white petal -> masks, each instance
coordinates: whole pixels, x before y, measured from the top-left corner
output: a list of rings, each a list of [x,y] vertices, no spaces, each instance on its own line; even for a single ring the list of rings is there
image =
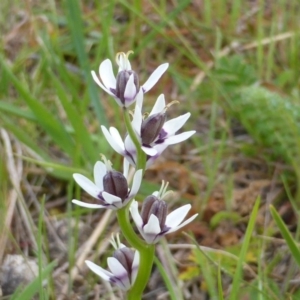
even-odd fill
[[[124,154],[124,145],[122,140],[120,136],[119,134],[120,139],[118,137],[116,140],[116,136],[112,136],[110,132],[102,125],[101,128],[104,135],[106,139],[112,148],[118,153],[122,155]],[[121,141],[119,140],[121,139]]]
[[[141,109],[143,106],[143,98],[144,94],[142,90],[143,89],[140,89],[136,97],[136,105],[138,105]]]
[[[122,206],[122,202],[121,198],[114,195],[110,194],[106,192],[103,192],[102,195],[105,201],[109,204],[117,207],[121,207]]]
[[[131,74],[127,82],[126,87],[124,93],[125,102],[123,105],[126,107],[130,106],[135,100],[136,95],[137,93],[137,89],[135,84],[134,83],[134,76],[135,75]]]
[[[99,71],[100,77],[102,81],[106,88],[116,88],[116,79],[113,73],[113,70],[111,61],[108,58],[101,63],[99,67]]]
[[[140,137],[141,133],[140,133],[142,121],[142,116],[141,107],[137,105],[136,104],[135,109],[133,119],[131,123],[133,128],[134,128],[135,131]]]
[[[132,285],[135,281],[138,271],[139,264],[140,260],[140,256],[138,251],[135,251],[135,253],[132,265],[131,282]]]
[[[136,157],[136,149],[134,144],[131,139],[129,135],[127,135],[125,139],[125,147],[126,151],[130,153],[132,156]]]
[[[135,253],[132,265],[132,269],[137,268],[139,266],[140,258],[139,252],[136,250]]]
[[[164,124],[163,129],[164,130],[169,134],[167,135],[172,135],[178,131],[186,122],[190,116],[191,115],[190,113],[186,113],[186,114],[180,116],[172,119],[168,121]]]
[[[157,154],[157,150],[155,148],[151,147],[150,148],[148,147],[143,146],[141,147],[144,152],[148,155],[151,156],[155,156]]]
[[[143,171],[144,170],[139,170],[135,172],[131,189],[130,193],[128,197],[130,199],[134,197],[137,193],[140,187],[142,181]]]
[[[135,223],[138,229],[140,230],[143,224],[142,218],[141,217],[138,211],[138,202],[134,200],[133,200],[130,206],[130,212]]]
[[[124,144],[119,132],[115,127],[110,127],[109,130],[110,133],[113,138],[119,145],[123,147]]]
[[[152,109],[149,115],[150,116],[154,114],[162,112],[166,105],[165,102],[165,98],[163,94],[161,94],[157,99],[155,104]]]
[[[196,214],[194,215],[182,223],[178,226],[170,229],[166,234],[168,234],[172,232],[176,231],[181,228],[183,227],[194,220],[198,215],[199,214]]]
[[[153,156],[148,158],[146,165],[146,169],[149,168],[162,153],[168,146],[166,143],[163,143],[161,144],[156,145],[152,148],[155,148],[157,150],[157,154]]]
[[[152,213],[148,221],[148,222],[143,228],[144,233],[148,235],[156,235],[160,233],[161,232],[161,228],[160,227],[158,218],[153,214]]]
[[[103,188],[103,178],[106,174],[107,170],[106,171],[106,167],[104,163],[100,161],[97,161],[94,167],[94,179],[95,183],[102,192]]]
[[[131,286],[130,282],[129,275],[127,272],[127,271],[117,259],[113,257],[110,257],[107,259],[107,263],[111,271],[119,281],[121,285],[120,287],[126,290]]]
[[[124,274],[127,274],[127,271],[123,266],[116,258],[112,257],[108,257],[107,259],[107,263],[110,270],[116,277],[124,276]]]
[[[126,179],[127,179],[129,171],[129,163],[125,157],[123,160],[123,174]]]
[[[74,179],[80,187],[86,191],[87,193],[96,198],[98,198],[99,193],[103,192],[90,180],[81,174],[76,173],[72,175]]]
[[[103,85],[94,71],[91,71],[92,76],[95,82],[104,90],[108,93],[113,96],[115,96],[110,90]]]
[[[118,59],[117,63],[119,66],[119,70],[118,70],[119,72],[123,70],[131,70],[131,65],[129,60],[127,56],[126,57],[126,53],[125,55],[122,54],[118,56],[119,60]]]
[[[114,275],[106,270],[97,265],[90,261],[88,261],[86,260],[85,262],[89,269],[91,270],[103,279],[107,281],[109,281],[110,277],[113,277]]]
[[[193,135],[196,131],[193,130],[193,131],[184,132],[177,135],[172,136],[167,138],[164,142],[165,143],[168,145],[171,145],[182,142],[182,141],[186,140]]]
[[[136,167],[136,162],[137,156],[135,147],[129,135],[127,135],[124,142],[126,151],[124,151],[124,154],[121,154],[126,157],[126,158],[133,167]]]
[[[167,69],[169,65],[168,63],[163,63],[165,64],[160,65],[150,76],[147,81],[146,81],[142,87],[142,88],[144,92],[145,93],[151,89],[156,83]]]
[[[191,204],[187,204],[183,206],[179,208],[178,208],[168,215],[165,222],[166,226],[171,227],[171,228],[175,227],[182,222],[191,208]]]
[[[105,206],[97,204],[93,204],[84,202],[74,199],[73,198],[72,203],[73,203],[79,206],[88,208],[95,209],[105,208]]]

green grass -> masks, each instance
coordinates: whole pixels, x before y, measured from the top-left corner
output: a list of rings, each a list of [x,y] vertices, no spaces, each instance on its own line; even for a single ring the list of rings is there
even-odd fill
[[[214,299],[237,299],[242,296],[252,299],[298,299],[300,291],[287,282],[284,286],[272,277],[282,257],[274,255],[269,262],[265,258],[270,239],[281,238],[293,262],[299,263],[298,247],[300,227],[296,220],[296,229],[287,227],[279,214],[281,206],[291,202],[290,212],[299,220],[300,168],[299,45],[299,4],[297,0],[257,1],[256,6],[249,1],[207,1],[160,1],[82,1],[76,0],[58,1],[48,0],[34,6],[29,1],[5,0],[0,3],[0,24],[4,35],[0,45],[0,126],[10,134],[15,160],[22,160],[24,172],[18,189],[17,202],[21,206],[25,198],[28,223],[33,222],[32,235],[37,243],[38,253],[29,253],[39,258],[40,276],[26,290],[30,298],[32,294],[39,293],[41,299],[52,299],[55,292],[52,283],[48,289],[42,288],[42,281],[59,267],[48,261],[45,268],[41,266],[45,253],[46,235],[43,229],[42,216],[29,201],[25,187],[29,185],[46,212],[45,216],[68,220],[70,234],[68,242],[67,274],[74,272],[79,249],[78,224],[83,221],[96,228],[104,213],[73,208],[69,202],[74,198],[81,199],[80,189],[73,183],[72,174],[77,172],[91,176],[93,166],[102,153],[112,160],[116,169],[121,168],[121,160],[109,147],[100,130],[100,125],[116,126],[123,130],[122,120],[118,117],[119,107],[93,81],[89,71],[98,69],[100,62],[106,58],[114,59],[116,52],[134,50],[131,60],[143,83],[156,66],[166,61],[170,62],[170,68],[159,83],[145,97],[149,111],[160,93],[165,93],[167,102],[180,99],[181,105],[172,106],[171,116],[191,110],[192,116],[184,129],[197,129],[197,134],[183,146],[167,153],[166,159],[182,162],[189,175],[186,182],[188,187],[182,191],[182,202],[193,200],[193,209],[199,212],[199,220],[205,223],[211,232],[228,222],[237,228],[244,228],[238,242],[233,246],[224,247],[223,251],[235,256],[238,260],[219,258],[196,251],[193,271],[185,271],[172,262],[171,252],[165,251],[174,278],[170,279],[161,261],[156,263],[172,299],[176,299],[179,288],[173,286],[177,274],[185,274],[191,282],[198,276],[202,282],[200,289]],[[241,215],[234,202],[234,173],[232,163],[236,157],[258,159],[268,166],[268,179],[275,177],[284,189],[265,215],[257,211],[257,204],[253,205],[253,214]],[[20,241],[13,228],[4,228],[4,219],[12,187],[4,141],[0,137],[0,200],[0,236],[8,236],[8,243],[17,245]],[[116,230],[116,222],[112,216],[98,233],[89,250],[97,248],[102,261],[109,254],[100,246],[112,229]],[[225,207],[208,218],[206,212],[220,185],[224,186]],[[142,186],[139,200],[156,190],[160,183],[154,170]],[[249,137],[245,140],[236,138],[232,132],[234,122],[241,124]],[[255,278],[247,279],[242,272],[244,263],[257,266]],[[76,292],[74,281],[76,276],[69,276],[64,288],[68,296]],[[85,287],[86,294],[93,289],[97,278],[90,274]],[[22,11],[30,18],[25,28],[18,29]],[[52,201],[64,197],[64,202],[53,209],[48,208]],[[293,263],[289,263],[286,273],[293,279]],[[247,261],[250,255],[256,256],[256,263]],[[204,177],[206,181],[204,191],[200,184]],[[193,170],[193,161],[202,166]],[[23,149],[21,154],[16,150],[19,145]],[[22,299],[17,291],[14,299]],[[87,274],[83,267],[78,273]],[[23,254],[19,246],[15,252]],[[76,227],[71,226],[72,220],[76,221]],[[263,226],[258,215],[264,219]]]

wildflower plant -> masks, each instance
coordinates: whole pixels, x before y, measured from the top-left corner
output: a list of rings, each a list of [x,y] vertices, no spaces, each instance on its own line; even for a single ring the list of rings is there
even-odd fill
[[[129,56],[132,51],[127,53],[118,53],[115,58],[119,67],[117,75],[114,75],[112,64],[109,59],[104,60],[99,66],[99,76],[92,70],[92,75],[96,83],[106,92],[111,95],[122,109],[122,113],[127,133],[123,140],[117,128],[112,127],[108,128],[100,126],[104,135],[111,147],[124,158],[123,173],[113,169],[111,162],[102,155],[102,161],[95,162],[94,171],[94,182],[80,174],[73,174],[74,179],[80,187],[97,200],[96,204],[90,204],[75,199],[71,202],[77,205],[93,209],[111,209],[116,211],[118,222],[122,233],[130,247],[121,244],[119,238],[113,238],[112,243],[115,249],[113,256],[107,259],[108,271],[90,261],[86,261],[87,266],[95,273],[103,279],[115,284],[127,293],[127,300],[136,300],[141,299],[151,273],[155,252],[155,244],[164,236],[181,228],[196,218],[197,214],[183,221],[192,207],[189,203],[169,213],[166,199],[172,192],[167,190],[168,183],[163,182],[160,190],[145,198],[139,213],[138,202],[134,199],[141,185],[143,175],[148,167],[157,159],[168,146],[184,141],[193,135],[196,131],[189,131],[177,134],[177,131],[181,129],[191,115],[188,113],[167,121],[166,116],[167,110],[174,102],[166,104],[164,95],[159,96],[150,113],[146,115],[143,109],[144,94],[156,84],[168,67],[168,63],[162,64],[155,70],[144,84],[140,86],[138,74],[130,67]],[[135,169],[131,184],[128,176],[130,167]],[[132,119],[128,108],[135,103]],[[139,234],[134,229],[133,224],[135,225]],[[129,220],[131,215],[133,222]]]

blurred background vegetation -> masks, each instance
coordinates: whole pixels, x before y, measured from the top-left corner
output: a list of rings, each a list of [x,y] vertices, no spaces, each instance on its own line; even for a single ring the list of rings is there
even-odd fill
[[[299,24],[300,4],[298,0],[193,0],[151,1],[25,0],[2,0],[0,4],[0,26],[1,30],[0,55],[0,141],[0,232],[3,249],[0,253],[0,262],[4,260],[6,254],[19,254],[39,257],[39,268],[55,259],[58,261],[48,289],[42,288],[42,279],[50,276],[47,272],[32,289],[33,293],[39,291],[40,298],[62,299],[77,295],[83,299],[96,299],[98,279],[90,273],[86,282],[80,275],[88,273],[82,267],[84,258],[93,253],[96,260],[104,261],[109,252],[103,242],[116,227],[115,218],[102,211],[94,212],[72,207],[71,199],[81,197],[90,201],[74,184],[72,174],[77,171],[90,177],[94,164],[102,153],[111,158],[116,169],[121,167],[121,158],[110,149],[100,130],[100,125],[114,126],[123,129],[118,106],[93,82],[90,71],[98,69],[100,63],[107,58],[114,60],[116,52],[132,50],[131,63],[143,82],[156,67],[165,61],[170,63],[169,70],[147,95],[145,104],[149,112],[159,93],[165,93],[167,102],[178,99],[181,105],[173,105],[168,112],[170,117],[190,111],[192,115],[184,130],[197,129],[196,133],[191,140],[166,151],[158,164],[150,169],[142,186],[140,198],[154,191],[163,179],[169,181],[177,196],[170,205],[189,201],[200,215],[199,220],[188,228],[199,245],[225,251],[217,252],[196,249],[191,258],[188,250],[186,256],[187,263],[179,266],[173,261],[170,268],[176,286],[186,286],[173,293],[179,299],[263,299],[299,299],[299,272],[287,247],[269,213],[269,205],[273,204],[293,234],[293,240],[296,244],[299,236],[300,158],[300,53]],[[236,261],[222,255],[227,252],[240,259],[248,222],[257,197],[261,197],[261,205],[256,217],[255,237],[248,243],[247,255],[242,259],[253,267],[250,275],[245,272],[234,281]],[[170,299],[172,287],[164,276],[166,287],[162,287],[153,279],[152,285],[157,292],[144,299]],[[81,257],[81,248],[90,236],[81,232],[82,221],[95,235],[88,247],[91,253]],[[181,235],[171,237],[169,242],[194,242]],[[63,237],[56,233],[65,219],[67,234]],[[62,255],[59,259],[52,251],[60,241]],[[107,286],[100,299],[113,299]],[[94,232],[99,220],[105,220],[102,231]]]

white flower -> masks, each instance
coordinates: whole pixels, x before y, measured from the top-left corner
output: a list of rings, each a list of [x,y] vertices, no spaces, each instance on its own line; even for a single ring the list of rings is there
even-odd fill
[[[191,114],[187,113],[178,117],[172,119],[168,121],[161,122],[161,118],[165,117],[165,113],[168,107],[165,102],[165,98],[162,93],[158,98],[152,110],[146,120],[143,121],[141,109],[142,105],[142,98],[140,97],[136,105],[134,117],[132,123],[134,129],[137,134],[142,142],[142,148],[145,153],[150,156],[156,155],[158,152],[156,146],[165,144],[167,146],[179,143],[187,139],[193,135],[196,131],[194,130],[181,133],[176,135],[176,133],[187,121]],[[155,125],[153,121],[154,116],[158,123],[162,122],[162,125],[159,131],[155,132],[155,136],[150,143],[146,143],[143,141],[148,139],[143,137],[147,135],[147,132],[155,131]],[[147,123],[148,120],[152,120],[151,121]]]
[[[120,288],[125,291],[131,288],[131,287],[135,281],[137,275],[139,264],[139,252],[126,247],[123,244],[119,243],[118,247],[114,253],[112,257],[107,257],[107,262],[110,272],[90,261],[85,261],[88,267],[95,273],[103,279],[110,282],[116,284]]]
[[[94,167],[94,179],[95,183],[90,180],[86,177],[77,173],[72,175],[79,186],[92,196],[98,200],[99,204],[92,204],[73,199],[73,203],[83,207],[92,208],[107,208],[115,210],[125,206],[138,192],[142,179],[142,169],[135,172],[131,189],[128,188],[127,180],[129,169],[129,162],[124,158],[123,174],[112,169],[109,161],[105,160],[105,164],[99,160]]]
[[[163,118],[167,107],[165,103],[165,99],[163,94],[159,96],[154,106],[147,119],[143,121],[141,109],[143,98],[141,91],[137,96],[137,101],[132,122],[132,126],[140,142],[142,150],[147,154],[147,167],[149,167],[162,152],[170,145],[182,142],[187,139],[195,133],[194,130],[176,134],[176,133],[187,121],[191,114],[187,113],[165,122]],[[113,149],[127,159],[134,167],[136,163],[136,148],[128,134],[123,142],[118,130],[111,126],[108,131],[107,127],[101,126],[103,132],[107,140]],[[146,123],[148,119],[157,116],[160,126],[156,126],[151,122]],[[148,140],[147,144],[142,142]],[[151,136],[149,141],[149,135]]]
[[[170,64],[166,63],[161,65],[153,72],[145,83],[139,88],[139,80],[137,74],[131,69],[131,65],[128,58],[129,54],[133,52],[129,50],[126,54],[121,52],[116,55],[116,61],[119,67],[118,73],[116,77],[114,75],[111,61],[108,59],[105,60],[100,64],[99,71],[100,80],[95,71],[91,72],[94,80],[99,86],[109,94],[115,98],[118,104],[122,107],[127,107],[131,105],[135,100],[137,94],[140,90],[144,93],[148,92],[156,83],[166,70]]]
[[[191,208],[190,204],[185,205],[175,210],[169,214],[167,214],[167,204],[162,199],[169,193],[165,193],[166,187],[163,182],[161,190],[153,193],[153,195],[149,196],[144,200],[141,215],[138,210],[138,202],[134,200],[133,201],[130,207],[130,211],[133,219],[140,233],[148,244],[153,244],[159,241],[163,236],[172,232],[176,231],[192,221],[196,218],[198,214],[194,215],[188,219],[186,221],[182,222]]]

